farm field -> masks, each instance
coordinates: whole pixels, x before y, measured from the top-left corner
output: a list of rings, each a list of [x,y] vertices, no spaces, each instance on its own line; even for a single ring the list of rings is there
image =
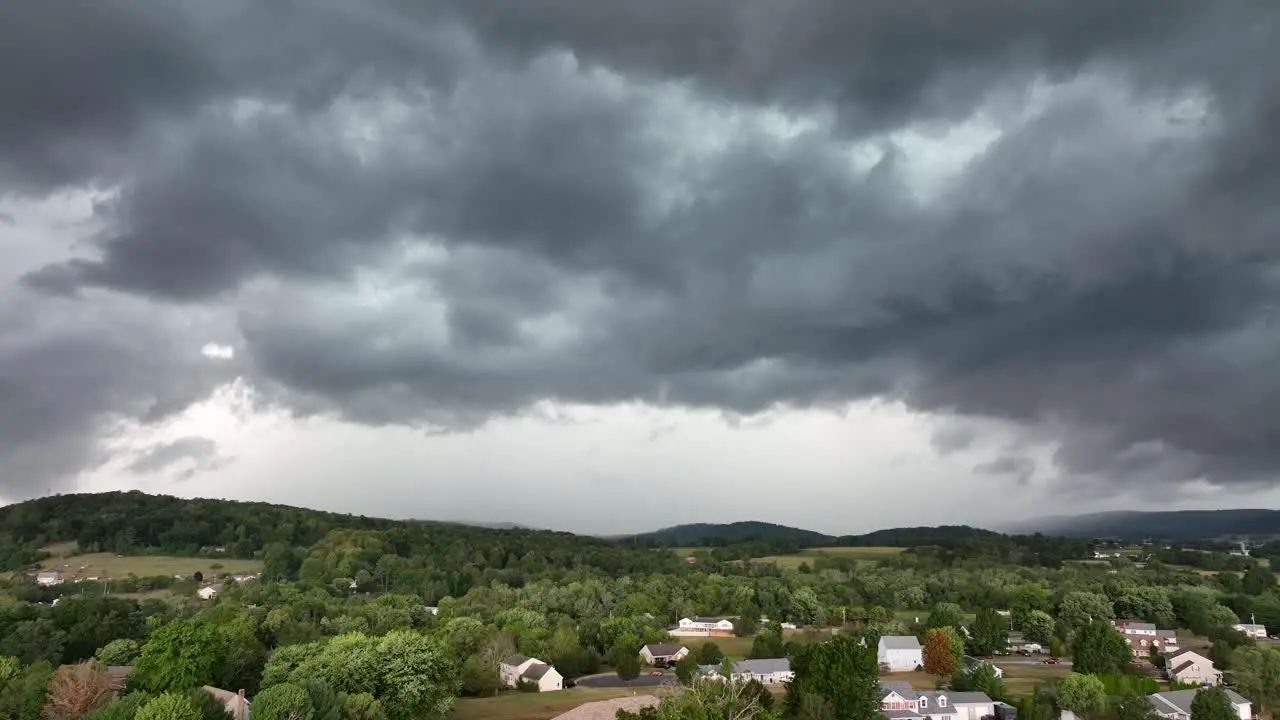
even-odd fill
[[[104,578],[122,578],[132,575],[140,577],[166,575],[179,575],[189,576],[198,571],[209,578],[222,573],[240,574],[260,572],[263,564],[260,560],[223,558],[158,556],[130,556],[118,557],[112,553],[90,553],[79,555],[47,558],[39,564],[42,570],[59,570],[65,580],[93,577]],[[217,569],[212,565],[221,565]]]
[[[488,698],[462,698],[457,701],[454,711],[448,716],[449,720],[546,720],[585,703],[637,694],[654,694],[655,688],[588,688],[584,687],[552,692],[536,693],[509,692]]]
[[[907,548],[870,546],[868,547],[830,547],[806,549],[794,554],[770,556],[755,558],[755,562],[773,563],[784,569],[795,569],[805,562],[812,565],[815,559],[822,556],[833,557],[843,557],[863,561],[874,562],[890,556],[902,553]]]

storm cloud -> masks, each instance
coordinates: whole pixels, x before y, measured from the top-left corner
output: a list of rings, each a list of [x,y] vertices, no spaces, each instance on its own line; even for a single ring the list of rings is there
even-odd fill
[[[0,233],[39,227],[0,247],[0,263],[14,269],[0,320],[0,456],[20,458],[3,480],[15,497],[62,484],[103,457],[103,442],[122,424],[159,424],[236,375],[248,379],[267,403],[362,423],[465,428],[551,400],[600,404],[634,400],[744,412],[885,397],[955,422],[937,441],[948,452],[973,443],[964,420],[1008,422],[1029,443],[1053,442],[1055,473],[1122,483],[1276,484],[1280,450],[1280,94],[1273,70],[1280,7],[1254,2],[1052,0],[955,3],[817,0],[786,8],[764,0],[358,3],[25,3],[1,10],[0,194],[16,208],[72,193],[94,193],[84,221],[51,230],[9,206]],[[1013,452],[978,469],[1028,481],[1037,465]],[[199,352],[209,342],[229,350],[212,358]]]

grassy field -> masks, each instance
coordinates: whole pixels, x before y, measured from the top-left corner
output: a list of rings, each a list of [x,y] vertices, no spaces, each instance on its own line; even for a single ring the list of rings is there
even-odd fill
[[[1029,695],[1038,684],[1051,682],[1070,673],[1070,667],[1042,665],[1018,665],[1011,664],[1001,666],[1004,670],[1004,679],[1007,689],[1014,695]],[[922,671],[886,674],[882,676],[882,680],[907,681],[916,689],[931,689],[935,687],[935,678]]]
[[[621,697],[634,694],[656,694],[657,688],[574,688],[568,690],[539,693],[510,692],[489,698],[462,698],[457,703],[449,720],[546,720],[588,702]]]
[[[718,637],[716,638],[700,639],[684,642],[679,638],[675,639],[690,649],[691,654],[697,656],[702,645],[708,642],[714,642],[726,656],[736,659],[745,659],[751,649],[754,639],[753,637]]]
[[[797,569],[803,563],[807,563],[812,566],[816,558],[824,556],[833,557],[838,556],[863,561],[873,562],[903,552],[906,548],[892,547],[873,547],[835,547],[807,549],[794,554],[761,557],[755,559],[756,562],[773,563],[784,569]]]
[[[260,572],[263,562],[256,560],[221,558],[195,558],[164,556],[129,556],[119,557],[111,553],[89,553],[62,557],[56,555],[41,562],[42,569],[59,571],[65,580],[93,577],[104,578],[122,578],[132,575],[140,577],[166,575],[179,575],[189,576],[198,571],[210,578],[222,573],[238,574]]]

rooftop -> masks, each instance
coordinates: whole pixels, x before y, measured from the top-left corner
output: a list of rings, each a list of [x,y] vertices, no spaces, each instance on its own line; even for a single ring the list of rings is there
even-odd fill
[[[1191,715],[1191,705],[1199,689],[1190,689],[1155,693],[1147,697],[1157,712],[1176,712],[1187,715]],[[1228,695],[1233,703],[1238,704],[1249,703],[1246,699],[1233,690],[1225,689]]]
[[[644,647],[648,649],[650,654],[656,657],[668,656],[673,655],[683,649],[683,645],[672,643],[647,644]]]
[[[525,679],[534,681],[539,680],[551,670],[553,666],[543,663],[534,663],[525,670],[521,677]]]
[[[881,644],[887,649],[906,650],[917,650],[922,648],[916,636],[882,636],[880,639]]]

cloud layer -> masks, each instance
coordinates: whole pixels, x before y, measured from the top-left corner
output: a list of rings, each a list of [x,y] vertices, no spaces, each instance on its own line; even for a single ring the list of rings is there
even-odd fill
[[[16,268],[0,305],[0,405],[24,418],[0,426],[8,496],[55,487],[102,458],[102,442],[123,425],[159,423],[237,375],[295,413],[332,413],[359,423],[468,427],[547,399],[591,403],[639,400],[751,413],[778,405],[833,405],[870,397],[898,398],[921,412],[1014,424],[1029,443],[1055,443],[1055,473],[1115,482],[1273,485],[1280,467],[1280,324],[1280,89],[1271,70],[1280,9],[1264,3],[1050,1],[961,3],[815,1],[785,10],[768,1],[395,3],[168,2],[23,4],[2,12],[15,42],[0,43],[0,147],[2,208],[0,265]],[[1030,479],[1037,464],[1016,447],[977,471]],[[217,451],[189,437],[137,460],[144,466]],[[942,449],[968,446],[972,434],[957,429],[938,439]]]

